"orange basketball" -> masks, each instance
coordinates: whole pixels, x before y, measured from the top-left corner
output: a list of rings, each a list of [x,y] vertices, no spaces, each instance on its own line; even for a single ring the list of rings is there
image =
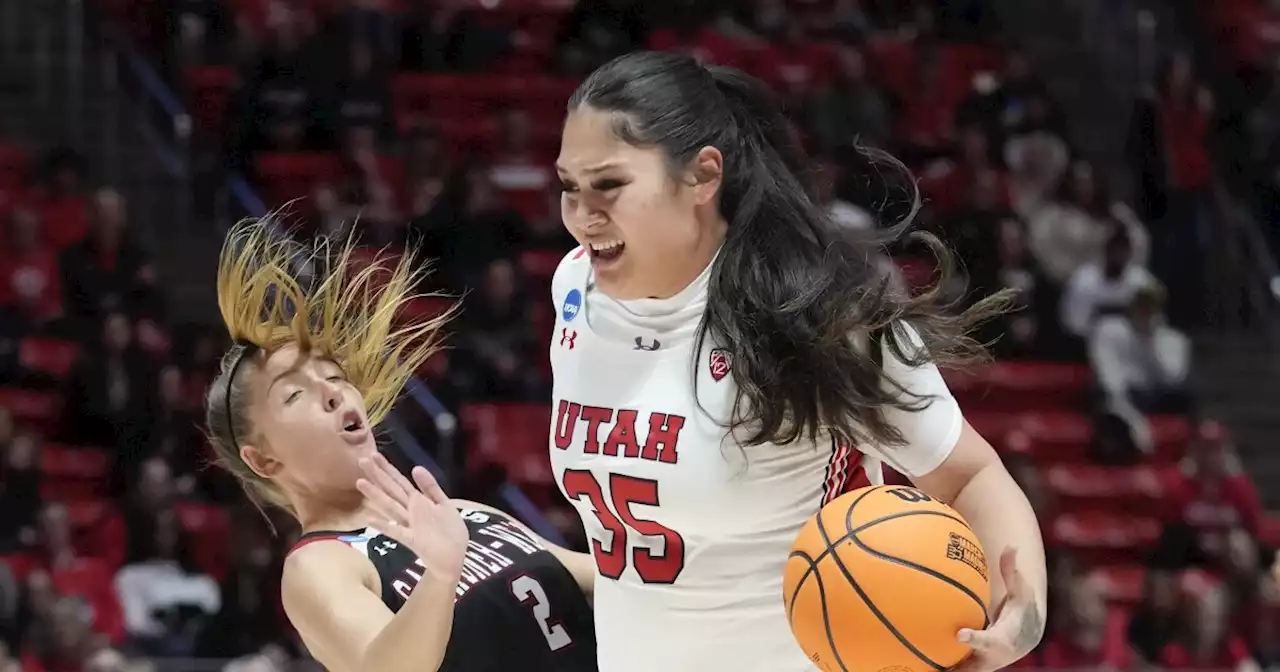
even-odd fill
[[[956,641],[960,628],[986,628],[990,586],[985,555],[970,526],[956,510],[911,487],[873,486],[849,492],[826,505],[799,533],[784,570],[784,601],[795,638],[819,669],[835,672],[935,672],[958,665],[969,653],[969,647]]]

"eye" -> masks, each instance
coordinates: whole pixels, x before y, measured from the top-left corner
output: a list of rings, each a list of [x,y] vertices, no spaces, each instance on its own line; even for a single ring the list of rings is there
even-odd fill
[[[330,376],[325,380],[332,383],[337,383],[346,382],[345,376],[340,375],[336,375]]]
[[[300,390],[296,390],[289,394],[285,401],[286,404],[292,403],[299,397],[302,391]]]
[[[561,191],[564,193],[576,193],[577,189],[575,185],[567,182],[561,182]]]
[[[606,192],[618,189],[625,185],[621,180],[606,179],[608,180],[601,180],[593,183],[592,187],[598,191]]]

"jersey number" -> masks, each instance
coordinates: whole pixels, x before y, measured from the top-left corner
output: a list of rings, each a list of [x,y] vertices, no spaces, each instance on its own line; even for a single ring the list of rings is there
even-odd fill
[[[643,582],[653,584],[673,584],[684,567],[685,544],[683,538],[675,531],[656,522],[637,518],[630,509],[633,504],[657,506],[659,502],[657,481],[616,474],[609,474],[609,488],[612,506],[605,502],[600,483],[590,471],[566,470],[563,480],[566,495],[572,499],[586,498],[600,524],[611,534],[607,551],[602,540],[591,539],[592,552],[601,575],[615,580],[621,577],[628,563],[627,542],[629,529],[642,536],[663,538],[663,549],[661,553],[646,547],[637,547],[632,550],[630,560]]]
[[[513,595],[522,603],[531,609],[550,650],[557,651],[572,644],[572,639],[562,624],[553,620],[551,612],[551,606],[545,591],[539,582],[529,575],[521,575],[511,581],[510,588]]]

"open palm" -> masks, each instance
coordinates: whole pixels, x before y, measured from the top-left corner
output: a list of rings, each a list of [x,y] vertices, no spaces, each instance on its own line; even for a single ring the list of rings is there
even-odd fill
[[[460,572],[469,537],[465,522],[433,476],[423,466],[412,469],[412,484],[380,454],[359,461],[365,476],[357,481],[357,486],[379,516],[378,527],[385,527],[387,533],[416,554],[428,572],[443,580],[456,580]]]

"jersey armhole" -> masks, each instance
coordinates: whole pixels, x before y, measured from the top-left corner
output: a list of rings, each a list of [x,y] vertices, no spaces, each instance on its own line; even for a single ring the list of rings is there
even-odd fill
[[[365,585],[377,598],[382,599],[382,589],[381,580],[377,567],[368,556],[341,539],[341,537],[351,533],[323,533],[307,535],[294,544],[285,557],[285,561],[305,547],[321,542],[333,542],[345,548],[363,560],[361,567],[364,571],[363,577]]]

